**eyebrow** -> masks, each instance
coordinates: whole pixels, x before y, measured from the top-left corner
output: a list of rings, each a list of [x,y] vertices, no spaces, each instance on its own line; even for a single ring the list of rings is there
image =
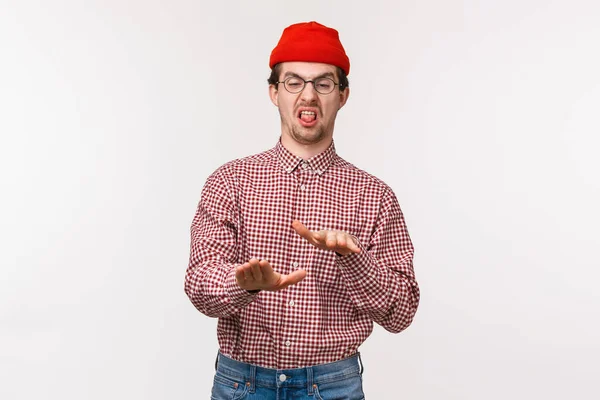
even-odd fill
[[[335,78],[335,75],[331,72],[327,72],[314,77],[313,80],[315,80],[321,78],[331,78],[331,79]],[[305,79],[299,75],[295,73],[289,71],[284,73],[283,79],[290,77],[296,77],[301,79]]]

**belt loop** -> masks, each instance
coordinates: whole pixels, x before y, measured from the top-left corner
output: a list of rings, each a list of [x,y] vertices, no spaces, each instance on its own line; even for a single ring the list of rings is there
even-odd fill
[[[256,365],[251,364],[250,367],[250,372],[249,383],[250,383],[248,392],[250,393],[254,393],[255,392],[256,384],[255,385],[256,377]]]
[[[364,369],[363,362],[362,364],[362,359],[360,353],[357,353],[359,362],[360,364],[360,375],[363,375]]]
[[[313,379],[313,368],[311,367],[306,367],[307,377],[307,383],[308,395],[311,396],[314,394]]]

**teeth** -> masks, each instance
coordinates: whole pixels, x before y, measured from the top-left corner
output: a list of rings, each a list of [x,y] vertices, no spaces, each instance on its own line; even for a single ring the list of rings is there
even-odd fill
[[[301,114],[310,115],[315,115],[316,113],[312,111],[301,111]]]

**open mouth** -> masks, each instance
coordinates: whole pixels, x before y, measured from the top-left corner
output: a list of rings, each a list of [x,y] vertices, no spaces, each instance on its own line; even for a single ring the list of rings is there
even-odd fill
[[[298,117],[302,125],[306,127],[316,124],[317,118],[317,114],[315,111],[309,110],[301,110],[298,114],[297,118]]]

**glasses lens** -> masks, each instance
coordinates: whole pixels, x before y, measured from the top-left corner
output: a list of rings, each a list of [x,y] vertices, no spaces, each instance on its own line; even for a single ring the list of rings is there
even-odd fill
[[[334,81],[328,78],[320,78],[315,81],[315,88],[319,93],[324,94],[328,94],[332,92],[335,86]]]
[[[301,92],[303,88],[305,83],[302,79],[295,77],[291,77],[287,79],[286,79],[284,83],[287,90],[292,93],[296,93]]]

